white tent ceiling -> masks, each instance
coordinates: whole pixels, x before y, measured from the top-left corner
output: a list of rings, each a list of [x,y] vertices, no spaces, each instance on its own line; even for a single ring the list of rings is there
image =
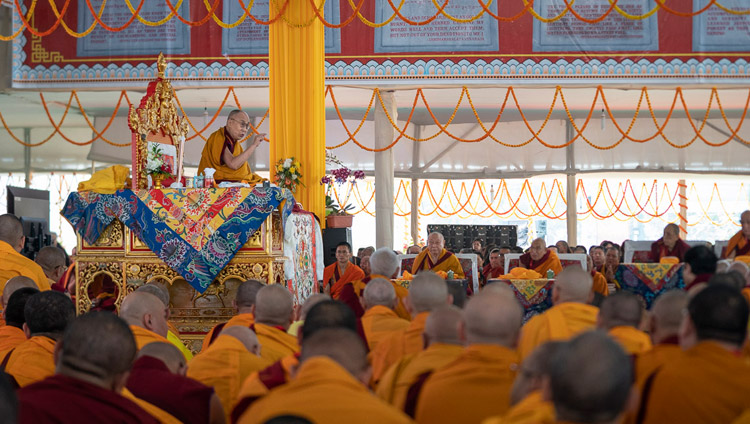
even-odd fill
[[[750,172],[748,146],[736,139],[720,147],[713,147],[698,138],[685,149],[674,148],[659,135],[644,144],[625,140],[611,150],[596,149],[580,138],[569,148],[552,149],[533,139],[522,147],[506,147],[488,137],[477,143],[457,142],[444,133],[416,145],[404,137],[393,148],[396,175],[400,177],[441,178],[520,177],[541,173],[616,171],[727,173],[738,174]],[[569,139],[572,130],[559,95],[550,113],[556,90],[552,88],[514,88],[518,104],[529,124],[524,123],[512,97],[508,100],[500,122],[490,134],[503,143],[518,145],[532,138],[550,116],[538,137],[548,144],[561,145]],[[31,148],[30,166],[33,171],[90,170],[92,159],[100,166],[111,163],[130,163],[129,147],[116,147],[99,140],[88,146],[74,146],[57,134],[41,146]],[[22,140],[27,127],[32,142],[40,142],[54,132],[37,91],[9,91],[0,94],[0,114],[16,136]],[[450,118],[460,98],[462,103],[447,131],[463,139],[476,139],[485,135],[461,88],[424,88],[424,97],[437,120],[444,125]],[[562,90],[569,111],[580,129],[594,102],[594,114],[583,135],[596,146],[611,146],[623,137],[608,117],[602,118],[603,101],[594,101],[596,88],[566,88]],[[637,140],[652,137],[665,120],[675,99],[675,88],[649,89],[649,99],[657,124],[649,113],[645,97],[641,103],[641,111],[629,135]],[[227,94],[227,89],[180,89],[177,95],[196,128],[202,128],[216,112]],[[357,128],[370,102],[372,88],[338,87],[333,89],[337,105],[350,132]],[[83,109],[99,131],[106,127],[121,92],[89,91],[78,93]],[[496,118],[506,98],[507,87],[472,87],[468,91],[480,118],[488,129]],[[641,93],[640,88],[606,88],[604,92],[608,105],[621,129],[628,129]],[[697,138],[679,99],[663,134],[671,143],[683,145]],[[7,131],[0,130],[1,172],[22,172],[24,168],[24,147],[12,139]],[[721,89],[718,94],[730,127],[738,126],[748,99],[748,89]],[[259,121],[268,106],[268,87],[243,87],[234,89],[241,106]],[[92,132],[74,99],[61,127],[62,133],[73,141],[84,142],[93,138]],[[354,169],[373,170],[375,154],[357,147],[352,141],[332,153]],[[711,89],[691,88],[682,91],[695,127],[700,127],[711,97]],[[420,98],[405,134],[425,138],[440,131]],[[729,139],[729,130],[713,98],[708,122],[700,134],[709,142],[719,143]],[[328,95],[327,102],[327,145],[337,145],[349,139]],[[125,120],[127,105],[123,99],[118,115],[104,135],[113,142],[126,143],[131,139]],[[417,91],[411,87],[395,87],[395,97],[399,108],[398,125],[402,129],[411,110]],[[60,123],[71,92],[44,92],[44,99],[54,122]],[[374,147],[374,113],[372,109],[355,139],[365,146]],[[188,164],[197,164],[203,140],[196,138],[188,143],[186,158]],[[206,136],[224,123],[226,114],[236,106],[231,93],[221,116],[204,132]],[[256,154],[256,169],[268,169],[268,146],[264,145]],[[746,140],[750,139],[750,125],[743,125],[736,135]],[[130,101],[136,103],[144,93],[128,91]],[[268,132],[267,118],[260,130]],[[413,163],[415,153],[419,159]]]

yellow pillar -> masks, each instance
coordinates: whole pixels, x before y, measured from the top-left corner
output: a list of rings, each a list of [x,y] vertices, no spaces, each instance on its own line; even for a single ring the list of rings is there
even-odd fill
[[[295,156],[302,165],[304,187],[298,186],[295,197],[306,209],[324,219],[325,200],[324,187],[318,184],[325,173],[325,133],[324,64],[325,55],[324,44],[324,26],[316,16],[309,0],[289,0],[283,17],[270,25],[269,41],[270,155],[272,173],[277,160]],[[278,15],[284,0],[271,0],[271,17]],[[322,0],[315,0],[318,5],[322,5]]]

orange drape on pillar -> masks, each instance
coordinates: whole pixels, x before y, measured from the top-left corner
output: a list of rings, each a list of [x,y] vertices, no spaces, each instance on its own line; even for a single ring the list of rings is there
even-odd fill
[[[305,209],[315,213],[322,220],[325,216],[325,200],[324,187],[319,183],[325,172],[325,130],[324,61],[325,57],[324,42],[324,26],[316,17],[310,0],[290,0],[282,17],[270,25],[269,41],[270,155],[272,173],[277,160],[295,156],[302,165],[304,187],[298,186],[295,197]],[[283,1],[271,1],[271,17],[277,16]],[[315,0],[322,15],[322,0]]]

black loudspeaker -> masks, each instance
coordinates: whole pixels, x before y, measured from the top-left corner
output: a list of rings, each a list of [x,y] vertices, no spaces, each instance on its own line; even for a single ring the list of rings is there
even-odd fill
[[[342,242],[348,242],[351,246],[352,242],[351,228],[347,227],[348,228],[327,228],[322,231],[324,254],[324,261],[325,267],[337,261],[335,255],[337,245]]]
[[[442,234],[445,240],[445,248],[457,252],[465,248],[471,248],[473,240],[476,238],[484,239],[484,246],[491,245],[499,246],[507,245],[512,247],[517,245],[517,226],[513,225],[443,225],[429,224],[427,228],[428,233],[437,232]]]

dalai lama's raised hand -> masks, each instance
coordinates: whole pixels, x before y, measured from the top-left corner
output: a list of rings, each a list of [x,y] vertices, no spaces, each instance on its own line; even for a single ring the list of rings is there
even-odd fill
[[[263,140],[267,137],[267,134],[263,133],[258,133],[251,137],[247,140],[248,145],[247,149],[249,150],[253,150],[258,147]]]

